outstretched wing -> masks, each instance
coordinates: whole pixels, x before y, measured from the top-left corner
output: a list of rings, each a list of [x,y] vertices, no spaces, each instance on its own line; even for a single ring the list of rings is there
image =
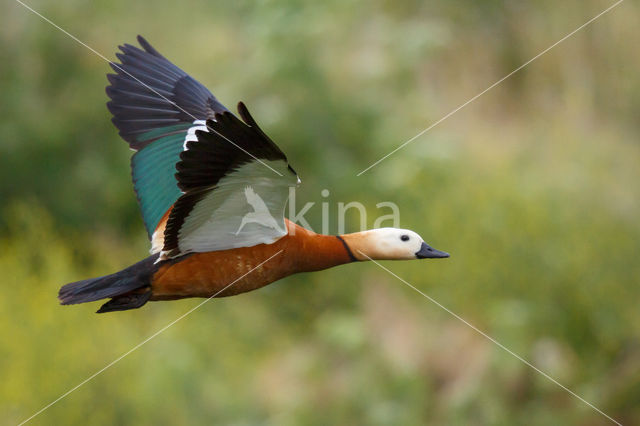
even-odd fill
[[[136,151],[131,161],[133,183],[148,234],[152,235],[163,217],[182,194],[175,176],[177,163],[188,141],[196,141],[195,130],[206,130],[205,121],[214,117],[214,114],[228,111],[205,87],[166,59],[143,38],[137,37],[142,49],[128,44],[119,47],[122,52],[115,54],[122,64],[110,64],[116,73],[107,75],[110,85],[105,89],[111,100],[106,104],[113,115],[112,120],[123,139],[128,142],[132,150]]]
[[[213,119],[207,120],[206,125],[209,130],[195,130],[196,141],[187,142],[185,151],[180,154],[180,161],[177,165],[178,186],[184,193],[176,202],[167,220],[161,254],[159,260],[176,257],[191,252],[205,252],[272,243],[286,234],[284,211],[290,187],[297,185],[300,179],[289,165],[286,156],[261,130],[251,116],[242,102],[237,107],[243,122],[228,111],[215,113]],[[273,228],[260,223],[249,223],[236,235],[244,215],[254,211],[245,190],[248,186],[264,203],[266,211],[279,227]]]

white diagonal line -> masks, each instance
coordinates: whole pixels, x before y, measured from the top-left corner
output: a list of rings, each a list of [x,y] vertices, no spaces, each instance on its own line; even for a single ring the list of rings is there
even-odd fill
[[[79,388],[133,352],[187,316],[202,306],[216,296],[272,259],[284,251],[281,249],[273,255],[256,266],[223,288],[171,322],[117,358],[87,378],[35,413],[28,418],[21,422],[18,426],[25,424]]]
[[[85,47],[98,56],[127,75],[146,88],[167,102],[171,104],[195,120],[200,120],[203,118],[198,118],[193,115],[146,84],[122,68],[120,65],[109,60],[103,55],[62,28],[20,0],[15,0],[15,1],[41,18],[71,38],[78,43]],[[207,129],[215,133],[254,159],[280,176],[283,175],[258,158],[241,147],[223,135],[208,126]]]
[[[625,0],[619,0],[589,20],[547,48],[500,79],[487,88],[459,106],[405,142],[357,174],[357,177],[361,175],[421,136],[439,124],[483,95],[490,90],[546,53],[587,26],[623,2]]]
[[[590,407],[611,421],[620,426],[623,425],[586,400],[571,390],[560,383],[552,377],[532,364],[528,361],[512,351],[492,337],[476,327],[472,324],[446,307],[393,272],[358,249],[358,252],[381,268],[430,301],[465,324],[514,357],[528,366]]]

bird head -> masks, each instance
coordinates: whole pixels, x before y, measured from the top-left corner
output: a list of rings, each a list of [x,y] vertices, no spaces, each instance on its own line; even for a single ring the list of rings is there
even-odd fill
[[[357,260],[403,260],[433,258],[448,258],[449,254],[435,249],[430,246],[415,232],[410,230],[394,228],[381,228],[350,234],[342,235],[343,239],[347,244]]]

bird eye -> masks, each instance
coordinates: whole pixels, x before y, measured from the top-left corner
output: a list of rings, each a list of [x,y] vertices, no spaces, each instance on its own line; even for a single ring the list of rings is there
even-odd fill
[[[403,241],[407,241],[411,238],[407,235],[403,235],[399,238]]]

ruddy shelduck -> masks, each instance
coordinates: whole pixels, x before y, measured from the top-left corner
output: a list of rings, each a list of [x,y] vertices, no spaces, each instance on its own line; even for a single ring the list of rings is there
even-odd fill
[[[107,105],[121,136],[135,153],[131,160],[133,184],[151,242],[151,256],[117,273],[67,284],[60,289],[59,298],[62,304],[76,304],[111,298],[98,309],[98,313],[139,308],[148,301],[169,300],[193,297],[229,296],[257,289],[292,274],[320,270],[352,262],[374,259],[399,260],[449,257],[447,253],[433,249],[414,231],[394,228],[383,228],[336,236],[318,234],[292,223],[283,216],[290,188],[298,185],[300,180],[284,154],[258,126],[243,103],[238,104],[239,118],[226,109],[205,87],[165,58],[139,35],[140,48],[125,43],[117,55],[122,64],[110,64],[116,73],[107,75],[110,85],[105,89],[110,99]]]

